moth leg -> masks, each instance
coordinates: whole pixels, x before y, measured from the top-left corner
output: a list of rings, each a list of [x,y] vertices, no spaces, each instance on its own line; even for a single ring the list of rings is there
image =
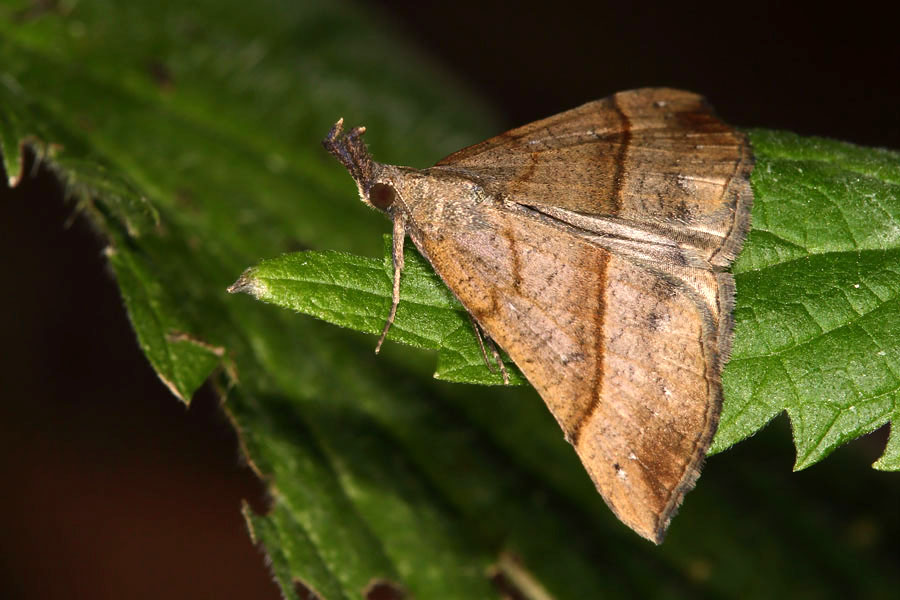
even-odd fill
[[[502,374],[504,385],[509,385],[509,376],[501,357],[491,337],[487,336],[478,323],[474,319],[471,314],[467,313],[478,340],[483,359],[488,370],[494,374],[498,371],[491,363],[487,356],[485,345],[485,340],[490,350],[493,358],[499,368],[499,372]]]
[[[471,324],[476,335],[484,362],[489,371],[495,373],[496,371],[494,367],[488,359],[486,351],[482,333],[479,326],[470,313],[467,313]]]
[[[487,339],[489,347],[502,375],[504,385],[509,385],[510,382],[508,372],[495,344],[489,336]]]
[[[378,354],[390,328],[394,321],[396,314],[400,298],[400,282],[401,276],[404,266],[404,250],[406,215],[399,211],[393,215],[392,256],[392,260],[394,269],[393,276],[392,303],[390,311],[382,333],[376,345],[375,353]]]

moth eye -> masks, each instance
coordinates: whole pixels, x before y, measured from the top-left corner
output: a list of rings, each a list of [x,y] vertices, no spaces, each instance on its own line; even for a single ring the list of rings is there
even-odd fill
[[[371,187],[369,194],[369,200],[372,205],[380,210],[385,211],[396,201],[397,197],[395,190],[391,186],[380,183],[376,183]]]

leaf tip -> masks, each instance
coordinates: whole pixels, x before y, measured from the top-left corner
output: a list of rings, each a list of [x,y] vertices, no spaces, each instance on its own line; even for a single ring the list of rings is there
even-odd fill
[[[157,374],[159,378],[175,397],[187,406],[190,404],[191,396],[190,394],[185,392],[177,382],[169,378],[158,372]]]
[[[255,271],[252,267],[243,272],[237,281],[227,288],[227,291],[232,294],[241,292],[249,294],[257,298],[261,297],[266,292],[266,287],[260,280],[255,277]]]

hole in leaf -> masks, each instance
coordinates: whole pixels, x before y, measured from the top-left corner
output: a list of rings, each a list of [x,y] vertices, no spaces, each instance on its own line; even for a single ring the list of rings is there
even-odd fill
[[[364,591],[363,595],[366,600],[404,600],[407,596],[405,590],[399,585],[393,582],[381,579],[377,579],[370,582]]]
[[[158,60],[153,60],[147,66],[147,74],[156,86],[162,91],[169,92],[173,90],[173,77],[171,71],[165,63]]]
[[[295,578],[293,581],[294,591],[301,600],[322,600],[321,596],[320,596],[305,584],[302,580]]]

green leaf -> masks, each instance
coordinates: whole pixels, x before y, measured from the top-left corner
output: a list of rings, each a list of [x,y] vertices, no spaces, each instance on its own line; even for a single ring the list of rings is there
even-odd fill
[[[274,505],[265,516],[246,511],[255,539],[263,544],[286,598],[312,592],[326,600],[360,597],[375,582],[398,586],[416,598],[499,598],[494,581],[503,580],[533,597],[696,597],[701,595],[822,596],[835,593],[888,598],[900,582],[884,541],[896,537],[896,490],[853,465],[849,451],[828,460],[813,492],[785,478],[779,468],[760,469],[786,453],[776,428],[708,463],[700,487],[690,495],[663,548],[646,545],[611,516],[537,395],[528,387],[455,386],[430,379],[432,357],[388,346],[379,358],[372,354],[375,339],[224,291],[249,264],[302,249],[319,250],[319,278],[299,279],[326,299],[308,310],[376,334],[387,311],[389,282],[381,236],[388,224],[359,202],[347,173],[320,148],[319,141],[338,117],[369,126],[369,143],[382,161],[423,166],[500,130],[485,109],[404,45],[381,17],[336,1],[237,0],[36,3],[0,2],[0,146],[8,181],[15,184],[23,175],[19,147],[27,142],[49,163],[110,246],[107,254],[141,346],[159,375],[186,401],[207,375],[220,390],[248,458],[270,486]],[[438,349],[439,373],[458,380],[496,377],[487,373],[464,316],[435,278],[410,255],[411,267],[397,328],[397,339]],[[871,165],[868,177],[891,172],[892,154],[876,165],[871,151],[822,144],[824,156],[843,149],[848,163]],[[773,237],[752,242],[772,266],[795,250]],[[349,310],[334,310],[332,282],[354,282],[358,302]],[[837,523],[821,505],[822,496],[840,500]],[[749,339],[736,347],[735,365],[746,358]],[[865,281],[879,292],[890,284],[869,276]],[[853,501],[859,488],[867,489],[865,509]],[[290,270],[283,289],[296,285]]]
[[[837,446],[890,422],[900,409],[900,283],[900,155],[882,150],[865,149],[832,141],[759,130],[751,135],[758,164],[751,179],[755,194],[752,231],[735,269],[738,291],[734,353],[724,375],[725,405],[713,452],[718,452],[756,432],[781,411],[786,409],[794,426],[798,470],[821,460]],[[391,299],[390,242],[386,237],[384,263],[351,255],[308,251],[265,261],[245,273],[235,291],[247,291],[262,300],[366,333],[380,333]],[[470,383],[501,383],[499,376],[487,370],[465,312],[416,251],[407,250],[400,305],[390,338],[420,348],[439,349],[437,378]],[[895,471],[900,467],[896,432],[876,468]]]
[[[900,417],[900,229],[900,154],[878,149],[867,149],[828,140],[757,130],[750,135],[758,161],[751,180],[755,195],[752,231],[734,269],[738,291],[734,351],[724,374],[725,404],[713,451],[718,451],[753,434],[784,409],[792,422],[797,455],[795,469],[806,468],[825,457],[838,446]],[[888,470],[900,467],[896,426],[886,451],[875,467]]]
[[[384,261],[329,251],[309,251],[290,254],[264,261],[245,272],[228,291],[249,293],[260,300],[316,317],[325,321],[367,333],[381,333],[391,304],[392,290],[391,237],[385,236],[386,255]],[[401,280],[401,305],[387,338],[420,348],[439,350],[436,379],[459,382],[503,385],[503,378],[493,361],[486,366],[487,347],[484,355],[465,310],[427,263],[414,249],[406,245],[404,274]],[[521,385],[527,382],[508,357],[505,362],[511,385]]]

